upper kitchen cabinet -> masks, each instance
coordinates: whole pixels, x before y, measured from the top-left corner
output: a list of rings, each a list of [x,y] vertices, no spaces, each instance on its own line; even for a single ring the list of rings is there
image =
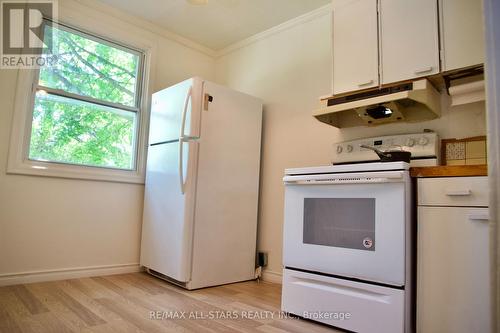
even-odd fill
[[[439,40],[438,17],[438,5],[437,0],[380,0],[379,14],[380,18],[380,32],[381,82],[385,84],[439,73]],[[457,0],[448,0],[452,2]]]
[[[334,94],[338,94],[368,88],[379,86],[378,56],[378,47],[377,0],[333,0],[333,90]]]
[[[441,24],[441,33],[442,61],[443,71],[448,71],[480,64],[484,63],[484,40],[482,8],[482,0],[440,0]]]

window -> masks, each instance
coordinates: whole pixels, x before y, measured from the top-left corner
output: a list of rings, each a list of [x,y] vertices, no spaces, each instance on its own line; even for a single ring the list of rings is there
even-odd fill
[[[42,67],[36,75],[33,93],[33,110],[27,150],[27,159],[31,161],[128,170],[135,170],[137,166],[137,158],[138,136],[141,106],[141,85],[143,73],[143,56],[141,52],[62,25],[52,26],[45,24],[45,36],[53,36],[53,53],[58,56],[58,61],[52,65]]]

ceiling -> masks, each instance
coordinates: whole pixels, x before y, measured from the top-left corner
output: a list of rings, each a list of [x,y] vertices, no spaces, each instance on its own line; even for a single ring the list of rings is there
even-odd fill
[[[229,45],[280,24],[286,21],[316,9],[331,2],[331,0],[209,0],[207,5],[193,5],[184,0],[99,0],[102,2],[151,22],[182,36],[214,50],[219,50]]]

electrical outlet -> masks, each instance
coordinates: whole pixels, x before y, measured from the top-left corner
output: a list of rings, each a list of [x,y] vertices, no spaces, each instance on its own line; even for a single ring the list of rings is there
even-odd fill
[[[258,266],[264,267],[267,266],[268,262],[268,253],[266,252],[258,252]]]

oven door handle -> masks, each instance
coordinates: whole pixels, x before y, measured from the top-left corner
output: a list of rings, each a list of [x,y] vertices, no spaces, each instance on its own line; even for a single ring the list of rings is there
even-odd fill
[[[283,178],[284,184],[298,184],[302,185],[323,184],[353,184],[376,183],[403,182],[406,180],[405,174],[408,174],[403,171],[390,171],[386,172],[355,173],[331,174],[307,175],[288,175]]]

